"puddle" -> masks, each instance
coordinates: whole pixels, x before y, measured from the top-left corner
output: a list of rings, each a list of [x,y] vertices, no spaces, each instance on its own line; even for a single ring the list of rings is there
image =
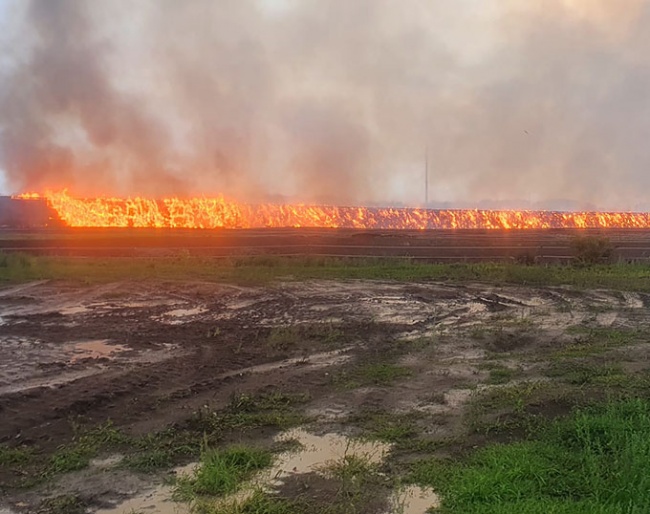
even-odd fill
[[[144,492],[111,508],[99,510],[94,514],[191,514],[191,509],[189,504],[172,501],[173,487],[169,485],[161,485]],[[195,463],[174,469],[175,476],[187,476],[191,475],[196,467]]]
[[[391,514],[425,514],[431,509],[436,509],[440,507],[440,498],[432,489],[426,488],[422,488],[418,486],[409,486],[397,492],[391,500]]]
[[[95,359],[112,358],[115,354],[124,352],[128,348],[122,345],[111,344],[106,340],[96,340],[74,343],[72,350],[73,354],[71,357],[69,362],[73,364],[86,359]]]
[[[181,325],[188,322],[190,318],[208,312],[207,307],[195,307],[193,308],[181,308],[168,311],[159,316],[156,316],[154,319],[165,324],[172,325]]]
[[[288,441],[298,441],[302,447],[297,451],[288,452],[280,456],[270,475],[274,478],[274,482],[282,483],[283,479],[295,475],[321,471],[329,465],[341,461],[346,457],[356,456],[375,464],[381,463],[391,448],[389,444],[373,441],[356,441],[339,434],[330,433],[322,435],[311,434],[303,429],[295,429],[284,433],[275,439],[279,442]]]
[[[166,312],[163,316],[174,317],[183,317],[194,316],[205,312],[208,310],[204,307],[196,307],[189,309],[177,309],[170,311]]]

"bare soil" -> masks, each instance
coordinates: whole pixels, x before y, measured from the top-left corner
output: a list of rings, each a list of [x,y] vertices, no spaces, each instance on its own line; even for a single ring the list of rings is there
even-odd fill
[[[649,348],[644,334],[650,327],[646,294],[547,288],[485,286],[480,284],[401,283],[374,281],[312,281],[255,287],[183,282],[113,283],[97,287],[57,281],[42,281],[0,289],[0,442],[8,448],[33,448],[44,459],[74,439],[81,427],[93,427],[108,422],[133,438],[184,424],[201,409],[224,410],[235,395],[277,392],[306,394],[307,402],[294,408],[309,418],[308,429],[315,433],[374,434],[402,418],[421,445],[396,444],[390,465],[399,469],[426,453],[453,454],[491,439],[475,425],[509,420],[506,406],[489,403],[489,393],[532,383],[526,410],[550,416],[566,413],[576,401],[544,386],[567,378],[547,371],[559,363],[602,365],[616,361],[632,374],[648,369]],[[28,472],[15,465],[0,466],[0,512],[48,512],[42,501],[62,495],[76,495],[90,513],[106,508],[161,483],[168,471],[146,476],[123,469],[109,461],[78,472],[58,476],[27,489],[19,484]],[[279,492],[292,498],[304,489],[309,497],[325,503],[337,488],[324,478],[311,473],[288,481]],[[276,429],[229,435],[230,440],[269,441]],[[637,334],[633,337],[585,341],[594,330],[609,334]],[[381,512],[387,505],[381,498],[365,512]]]

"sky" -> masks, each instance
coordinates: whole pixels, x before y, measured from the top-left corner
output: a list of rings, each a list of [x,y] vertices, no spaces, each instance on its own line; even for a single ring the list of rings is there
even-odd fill
[[[0,0],[0,192],[66,188],[79,195],[224,195],[245,201],[290,201],[345,204],[421,205],[424,199],[425,157],[429,162],[429,197],[433,206],[650,210],[650,147],[645,141],[650,127],[650,2],[644,0],[221,0]]]

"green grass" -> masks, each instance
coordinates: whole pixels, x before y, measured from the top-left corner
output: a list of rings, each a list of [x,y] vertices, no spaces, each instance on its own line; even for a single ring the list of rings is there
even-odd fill
[[[415,465],[411,479],[416,483],[433,487],[443,496],[443,507],[439,512],[450,514],[537,514],[556,513],[638,514],[650,512],[650,404],[647,400],[633,399],[577,411],[566,419],[546,424],[533,439],[506,445],[493,445],[477,451],[464,462],[445,462],[435,459],[421,461]]]
[[[225,260],[183,256],[174,258],[89,258],[39,257],[16,254],[7,254],[0,257],[0,282],[18,282],[39,279],[66,279],[87,283],[100,283],[126,279],[201,280],[220,282],[252,283],[261,284],[276,280],[333,279],[386,279],[406,281],[425,280],[498,283],[548,286],[567,285],[581,287],[644,291],[650,291],[650,266],[637,264],[599,265],[581,268],[566,266],[533,266],[493,263],[469,264],[430,264],[410,261],[406,259],[346,259],[301,257],[291,258],[263,257]]]
[[[188,428],[193,431],[211,435],[213,439],[217,439],[223,434],[230,431],[250,430],[263,427],[270,427],[283,430],[305,423],[308,419],[294,407],[307,401],[309,397],[303,394],[272,393],[253,396],[245,394],[233,396],[228,407],[220,411],[213,411],[206,409],[199,411],[190,419]]]
[[[255,473],[270,466],[273,461],[273,456],[269,451],[258,448],[238,446],[222,450],[206,450],[201,458],[200,466],[193,476],[180,478],[174,496],[187,502],[202,496],[222,496],[236,492],[246,481],[251,479]]]
[[[112,446],[126,443],[129,439],[124,435],[109,422],[92,429],[78,433],[74,438],[71,444],[59,448],[56,452],[52,454],[44,471],[43,476],[48,478],[55,475],[83,469],[89,465],[91,459],[96,456],[100,449]]]
[[[0,467],[19,466],[31,462],[35,457],[33,448],[29,447],[16,447],[12,448],[5,445],[0,445]]]

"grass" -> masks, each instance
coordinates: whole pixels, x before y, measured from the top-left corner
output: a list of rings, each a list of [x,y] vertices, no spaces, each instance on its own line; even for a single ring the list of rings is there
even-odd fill
[[[354,389],[366,386],[380,386],[384,387],[392,385],[398,380],[410,376],[412,372],[408,369],[391,363],[371,363],[355,367],[335,374],[332,377],[333,382],[344,389]]]
[[[34,459],[34,449],[31,447],[20,447],[12,448],[5,445],[0,445],[0,467],[19,466],[28,463]]]
[[[87,511],[87,507],[83,501],[79,497],[71,495],[64,495],[44,500],[39,506],[38,514],[85,514]]]
[[[277,351],[285,351],[295,347],[305,341],[316,341],[325,345],[333,345],[345,339],[345,334],[341,329],[330,323],[315,323],[311,324],[305,324],[273,327],[270,331],[267,339],[267,343],[270,348]]]
[[[255,491],[251,497],[243,502],[235,501],[226,505],[212,506],[208,504],[201,505],[201,514],[300,514],[310,512],[305,505],[303,505],[298,501],[291,501],[271,496],[261,491]]]
[[[420,416],[416,413],[410,414],[397,414],[393,412],[368,410],[358,412],[350,417],[349,421],[350,423],[363,429],[363,438],[373,440],[389,443],[398,443],[411,439],[417,435],[418,431],[416,423]]]
[[[91,459],[97,454],[100,449],[112,446],[126,443],[128,439],[117,429],[109,422],[92,429],[77,433],[70,445],[60,447],[57,451],[52,454],[46,467],[42,474],[45,479],[55,475],[83,469],[89,465]]]
[[[237,446],[222,450],[206,450],[201,458],[200,466],[192,477],[183,477],[178,480],[175,497],[188,502],[200,496],[223,496],[238,491],[244,482],[251,479],[255,473],[270,466],[273,461],[273,455],[268,451],[263,449],[243,446]]]
[[[556,266],[533,266],[497,263],[463,264],[431,264],[411,261],[407,259],[349,259],[301,257],[285,258],[268,256],[226,260],[184,256],[173,258],[74,258],[5,254],[0,257],[0,282],[19,282],[40,279],[66,279],[90,284],[128,279],[199,280],[253,284],[264,284],[275,280],[336,279],[387,279],[404,281],[427,280],[552,286],[556,285],[641,291],[650,291],[650,266],[638,264],[598,265],[586,267]]]
[[[493,445],[477,451],[463,462],[446,462],[435,459],[421,461],[414,466],[411,479],[418,484],[434,487],[443,497],[442,514],[544,514],[548,513],[585,514],[630,514],[650,512],[650,404],[647,400],[633,399],[580,410],[566,419],[550,423],[541,429],[534,439],[505,445]]]

